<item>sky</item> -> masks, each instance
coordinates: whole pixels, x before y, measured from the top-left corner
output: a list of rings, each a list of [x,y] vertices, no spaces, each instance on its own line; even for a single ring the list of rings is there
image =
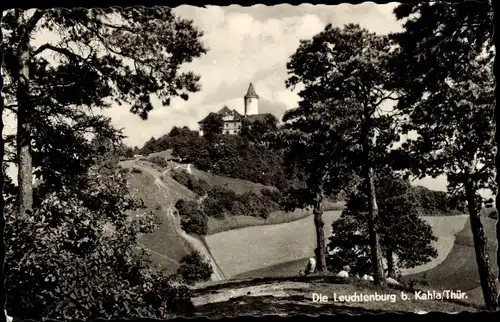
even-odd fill
[[[384,34],[402,30],[401,22],[396,21],[393,10],[399,3],[379,4],[366,2],[361,4],[321,5],[304,4],[297,6],[285,4],[273,6],[257,5],[250,7],[243,7],[236,5],[226,7],[214,6],[199,7],[184,5],[172,9],[180,17],[193,20],[195,26],[202,30],[204,34],[202,41],[209,50],[207,54],[184,66],[183,69],[192,71],[201,76],[201,91],[191,95],[188,101],[173,99],[171,106],[165,107],[158,101],[154,102],[155,108],[149,115],[148,120],[142,120],[136,115],[130,113],[127,106],[115,106],[103,113],[110,117],[115,126],[123,129],[123,133],[127,136],[125,143],[131,146],[141,146],[152,137],[158,137],[169,132],[172,126],[188,126],[192,129],[198,129],[198,122],[210,112],[214,112],[226,105],[243,113],[243,98],[250,82],[254,84],[255,89],[260,98],[259,113],[274,113],[280,120],[286,109],[295,107],[298,101],[297,93],[285,88],[285,81],[287,77],[286,63],[297,48],[301,39],[310,39],[314,35],[323,30],[328,23],[340,27],[348,23],[356,23],[373,32]],[[446,190],[446,179],[442,177],[435,179],[429,178],[414,182],[436,190]],[[48,35],[42,34],[33,41],[39,43],[47,42]],[[16,124],[6,119],[6,131],[13,130]]]

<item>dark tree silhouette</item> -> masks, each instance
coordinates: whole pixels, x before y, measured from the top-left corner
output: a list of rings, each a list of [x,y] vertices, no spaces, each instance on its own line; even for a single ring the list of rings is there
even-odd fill
[[[216,113],[211,113],[204,119],[204,123],[201,125],[201,129],[203,132],[203,136],[209,140],[211,140],[218,136],[222,134],[223,130],[224,122],[221,115],[220,115]]]
[[[349,24],[340,29],[328,24],[322,32],[314,36],[312,40],[303,40],[287,65],[290,75],[287,81],[287,86],[292,87],[298,84],[304,85],[304,89],[299,94],[302,99],[298,108],[286,114],[284,121],[295,119],[292,134],[287,139],[295,156],[286,157],[287,160],[294,159],[302,153],[306,171],[310,177],[315,172],[316,179],[308,182],[307,190],[314,191],[316,204],[324,198],[325,180],[351,173],[358,173],[365,181],[369,195],[370,215],[368,219],[370,235],[374,279],[376,284],[384,286],[385,280],[382,268],[382,256],[379,248],[378,223],[378,209],[374,181],[374,168],[379,161],[376,155],[384,155],[390,143],[395,140],[392,115],[382,113],[381,106],[386,100],[395,99],[394,94],[383,90],[390,76],[386,66],[391,54],[389,38],[371,33],[357,25]],[[323,225],[320,215],[316,215],[317,226]],[[347,182],[337,180],[338,186],[346,186]],[[318,244],[319,252],[323,257],[323,245]],[[321,228],[317,227],[317,234],[324,234]],[[374,137],[379,134],[377,143]],[[317,265],[323,265],[322,259]],[[318,238],[318,243],[325,239]]]
[[[478,193],[479,189],[488,189],[495,194],[497,188],[494,181],[494,110],[495,102],[494,93],[495,83],[492,71],[494,55],[492,39],[493,28],[491,23],[493,14],[490,3],[484,2],[437,3],[424,3],[404,4],[397,7],[395,11],[397,19],[406,19],[403,32],[392,35],[400,50],[394,61],[395,74],[394,85],[402,94],[396,108],[409,115],[409,120],[403,129],[403,135],[413,130],[418,133],[418,138],[403,145],[402,149],[410,160],[406,166],[416,176],[423,177],[427,175],[436,176],[443,174],[447,175],[449,193],[465,196],[469,213],[480,280],[487,309],[495,311],[498,307],[496,279],[491,271],[487,243],[479,213],[484,201]]]
[[[385,256],[387,267],[387,275],[394,278],[399,276],[398,271],[403,268],[411,268],[424,264],[437,256],[437,252],[430,243],[437,240],[433,234],[431,228],[419,215],[420,205],[410,184],[406,181],[391,175],[384,175],[376,180],[377,197],[380,209],[380,225],[381,247]],[[368,202],[365,189],[360,189],[349,196],[346,207],[340,219],[332,224],[333,234],[330,238],[329,249],[335,253],[328,260],[330,269],[334,270],[347,264],[351,266],[353,273],[368,274],[371,270],[370,246],[368,228],[366,219],[368,212]],[[393,261],[396,254],[398,261]]]
[[[168,7],[139,7],[119,8],[110,8],[37,9],[32,11],[16,9],[5,11],[1,27],[8,36],[3,39],[2,50],[4,57],[4,68],[6,108],[17,115],[17,132],[16,137],[19,191],[18,211],[22,215],[32,209],[32,172],[35,153],[45,154],[50,151],[40,151],[41,147],[32,144],[40,136],[48,136],[62,131],[67,136],[70,128],[90,131],[103,122],[102,118],[89,116],[88,110],[110,107],[110,100],[131,105],[130,111],[145,119],[152,108],[150,94],[156,94],[165,106],[175,97],[188,98],[188,94],[199,90],[199,77],[191,72],[183,73],[177,72],[180,66],[207,52],[200,40],[202,33],[193,26],[192,22],[177,18]],[[34,32],[53,31],[58,35],[57,41],[35,47],[32,40]]]

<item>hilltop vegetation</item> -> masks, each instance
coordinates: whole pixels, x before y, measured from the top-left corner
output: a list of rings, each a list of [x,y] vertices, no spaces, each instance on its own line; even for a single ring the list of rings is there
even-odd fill
[[[255,137],[242,135],[217,135],[209,139],[199,136],[198,131],[193,131],[186,127],[180,128],[174,127],[169,133],[157,139],[152,138],[140,149],[135,150],[128,148],[123,154],[130,156],[137,153],[146,155],[152,153],[172,149],[173,155],[180,158],[183,163],[190,163],[200,170],[219,175],[245,180],[276,187],[281,190],[286,188],[289,181],[285,175],[283,166],[284,162],[282,153],[278,150],[269,149],[263,134]]]

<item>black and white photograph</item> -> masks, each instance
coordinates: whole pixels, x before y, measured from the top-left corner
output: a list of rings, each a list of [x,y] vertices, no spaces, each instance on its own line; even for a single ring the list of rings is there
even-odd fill
[[[496,165],[493,18],[492,1],[390,3],[271,5],[139,6],[8,9],[1,14],[1,114],[5,263],[6,314],[8,321],[37,320],[76,320],[196,317],[287,316],[386,313],[475,312],[499,310],[500,288],[497,252]]]

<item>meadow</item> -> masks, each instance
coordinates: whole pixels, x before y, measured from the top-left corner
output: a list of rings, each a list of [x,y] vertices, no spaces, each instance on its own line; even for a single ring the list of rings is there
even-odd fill
[[[468,296],[468,302],[479,304],[484,303],[482,292],[480,285],[472,234],[470,225],[470,221],[467,217],[464,228],[455,235],[455,241],[448,255],[440,264],[433,268],[426,271],[404,276],[402,280],[424,280],[435,289],[458,289],[467,292]],[[490,264],[494,273],[497,274],[498,270],[496,263],[497,258],[496,253],[497,246],[495,224],[496,226],[496,220],[488,218],[482,218],[485,234],[488,240]]]
[[[222,252],[213,251],[214,257],[225,272],[225,263],[229,266],[229,272],[225,274],[237,278],[283,276],[292,276],[297,274],[299,270],[303,269],[307,263],[308,258],[312,256],[316,243],[313,217],[308,217],[301,220],[283,225],[279,225],[262,227],[261,231],[248,228],[233,231],[241,238],[245,240],[240,247],[244,245],[253,245],[240,252],[245,252],[254,257],[248,257],[245,262],[241,262],[237,259],[233,259],[230,253],[239,253],[232,249],[238,246],[239,241],[234,242],[230,239],[233,235],[228,232],[207,237],[207,242],[210,247],[221,247],[222,240],[231,240],[227,247],[231,247],[231,252]],[[457,216],[446,216],[438,217],[434,216],[422,217],[432,228],[438,240],[434,244],[439,256],[426,264],[415,268],[404,270],[402,274],[414,274],[434,268],[444,262],[453,249],[455,241],[455,235],[464,230],[467,217],[463,215]],[[324,228],[326,239],[331,235],[331,223],[340,217],[340,211],[327,211],[324,215],[325,224]],[[269,251],[259,253],[259,248],[264,247],[261,241],[273,243],[274,247],[269,246]],[[273,241],[268,241],[270,235]],[[281,254],[282,250],[288,254]],[[240,265],[237,269],[232,267]]]
[[[247,227],[223,232],[212,235],[206,237],[206,241],[215,259],[224,273],[228,278],[248,271],[314,256],[314,250],[316,241],[313,216],[309,216],[302,219],[283,224]],[[325,222],[324,231],[329,237],[332,222],[340,217],[341,211],[326,211],[323,216]]]
[[[159,227],[153,233],[140,236],[138,246],[149,254],[154,264],[161,270],[170,275],[175,273],[179,266],[179,262],[182,257],[193,251],[190,244],[181,236],[176,231],[172,217],[167,216],[167,210],[172,207],[176,200],[180,198],[193,199],[195,195],[185,187],[179,184],[168,176],[159,178],[160,172],[156,171],[154,167],[146,162],[137,163],[133,161],[121,162],[122,167],[130,169],[128,184],[131,193],[140,198],[144,201],[146,208],[141,210],[143,212],[152,211],[155,216],[155,220]]]

